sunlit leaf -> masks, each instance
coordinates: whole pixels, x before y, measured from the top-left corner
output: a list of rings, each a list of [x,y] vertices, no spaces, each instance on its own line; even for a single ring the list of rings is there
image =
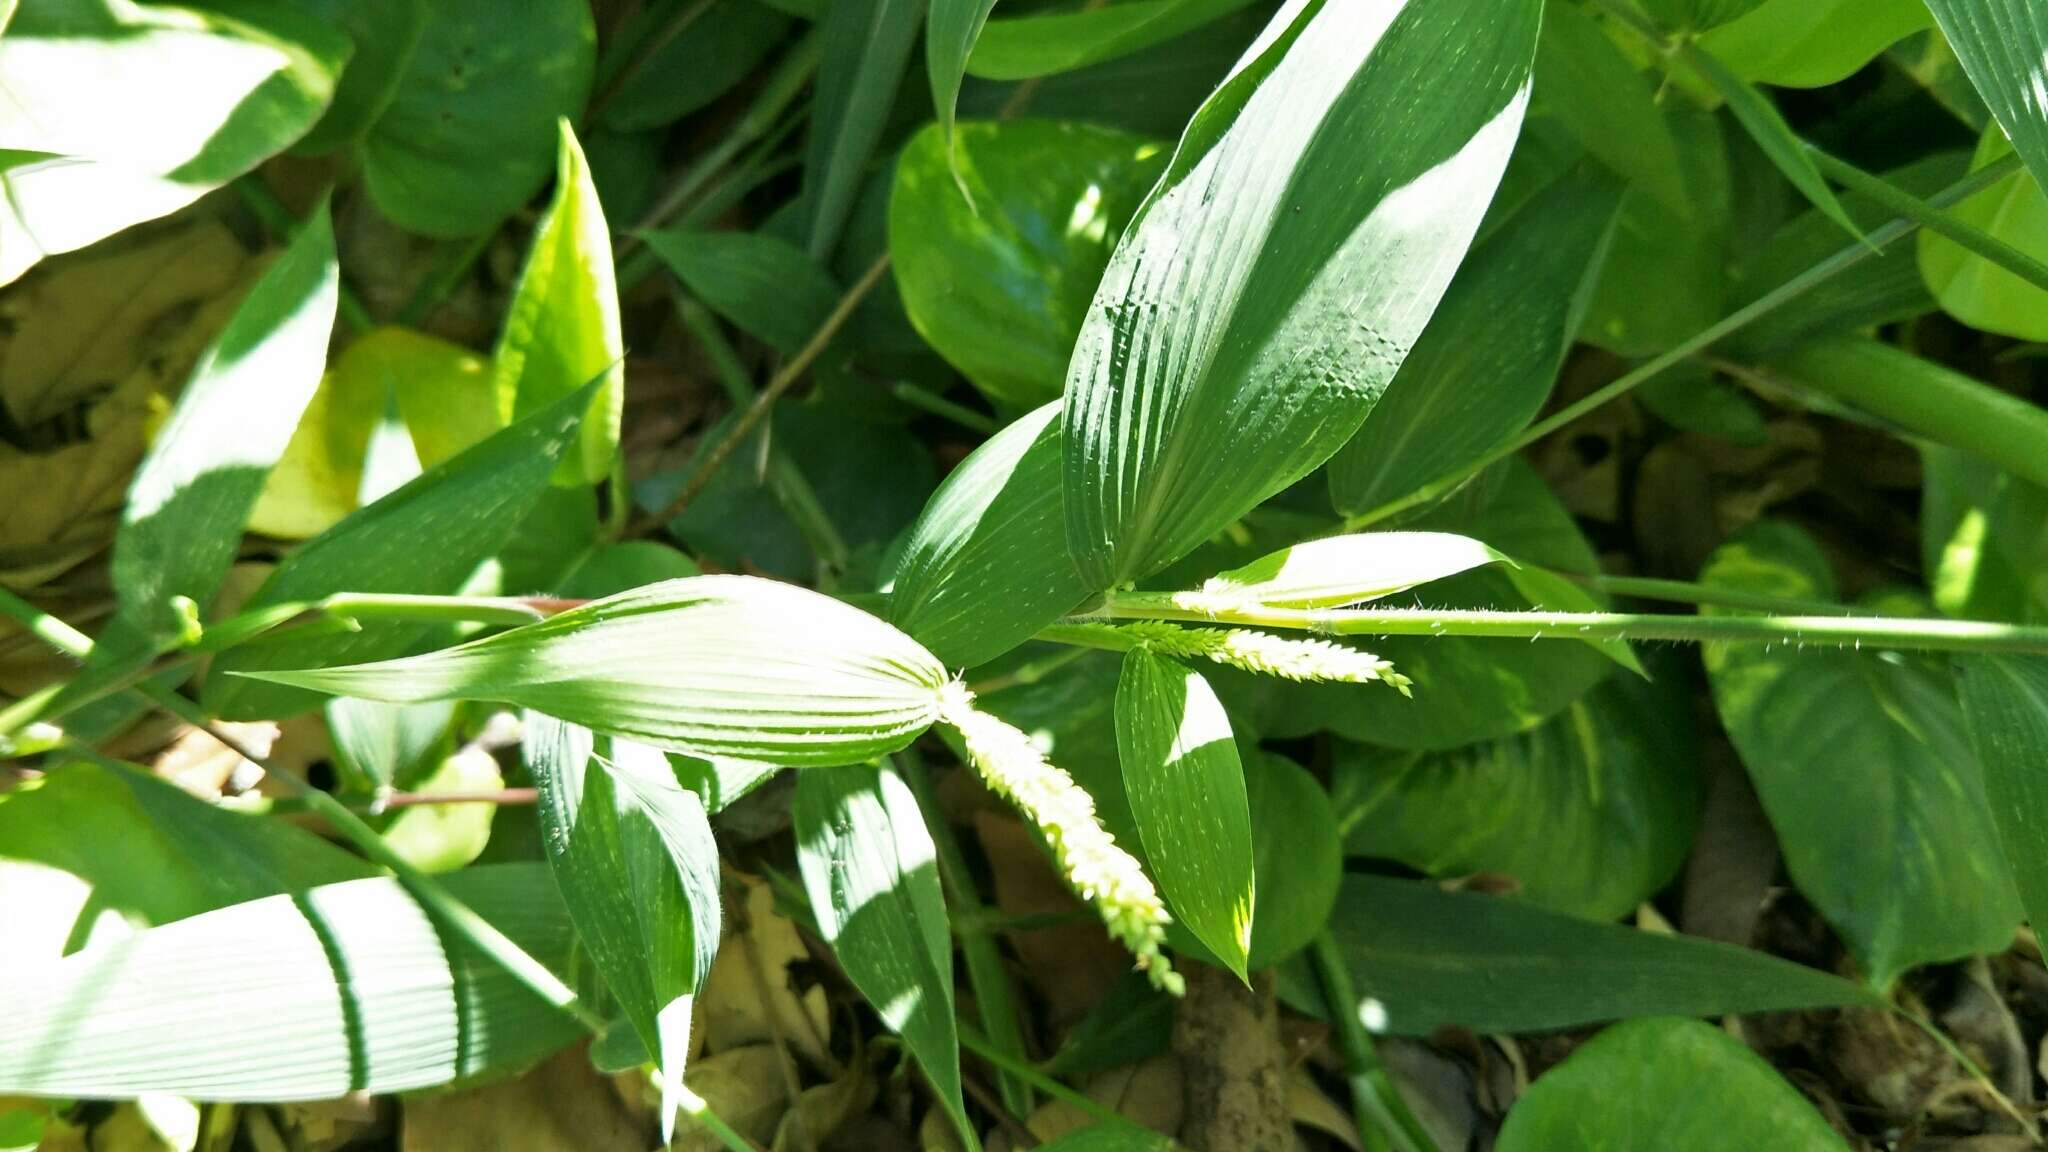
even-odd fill
[[[567,451],[590,400],[585,389],[535,414],[427,471],[385,497],[349,516],[281,561],[245,608],[315,600],[340,591],[445,594],[458,592],[483,562],[496,554],[545,493],[549,477]],[[319,706],[314,693],[243,678],[234,673],[358,659],[378,659],[408,650],[430,632],[427,627],[397,622],[367,625],[357,632],[300,637],[278,636],[220,654],[213,662],[204,699],[216,715],[231,719],[271,718]]]
[[[1562,1064],[1542,1074],[1511,1108],[1497,1144],[1498,1152],[1539,1152],[1597,1144],[1621,1152],[1707,1152],[1739,1147],[1768,1147],[1786,1152],[1847,1152],[1849,1147],[1817,1109],[1756,1052],[1728,1033],[1696,1019],[1652,1018],[1616,1024],[1576,1050]]]
[[[2048,99],[2043,98],[2044,84],[2048,84],[2048,11],[2028,0],[1927,0],[1927,4],[1979,94],[2013,143],[2038,184],[2048,185]]]
[[[936,851],[914,796],[894,770],[867,765],[799,775],[792,810],[800,867],[813,915],[839,963],[891,1030],[902,1036],[928,1077],[950,1120],[972,1141],[972,1130],[961,1095],[958,1042],[953,1012],[952,940],[938,874]]]
[[[313,126],[330,101],[350,50],[346,37],[290,5],[237,5],[225,11],[197,10],[119,0],[40,0],[8,22],[0,51],[0,188],[7,192],[0,213],[0,285],[13,280],[46,255],[78,249],[128,226],[173,212],[290,145]]]
[[[1361,428],[1329,462],[1331,502],[1346,515],[1368,512],[1476,461],[1527,425],[1549,396],[1605,260],[1624,189],[1616,180],[1597,170],[1582,168],[1562,177],[1496,226],[1470,253],[1418,342]]]
[[[1375,599],[1494,562],[1513,563],[1507,557],[1478,541],[1448,532],[1378,532],[1329,537],[1295,545],[1209,579],[1198,592],[1177,595],[1192,605],[1258,605],[1287,608],[1335,608]]]
[[[567,120],[562,121],[556,193],[534,236],[493,357],[493,375],[500,417],[507,422],[545,408],[597,378],[600,384],[581,427],[579,443],[558,469],[557,480],[564,485],[597,483],[609,473],[617,450],[623,399],[623,340],[608,228],[588,166]]]
[[[1103,589],[1162,568],[1327,459],[1355,432],[1419,335],[1479,223],[1519,131],[1542,6],[1526,0],[1453,0],[1403,6],[1332,4],[1285,10],[1193,121],[1164,177],[1114,253],[1077,344],[1065,394],[1064,499],[1070,548],[1088,584]]]
[[[1219,700],[1200,674],[1140,647],[1125,653],[1116,704],[1117,735],[1124,786],[1139,836],[1175,918],[1241,979],[1245,977],[1254,920],[1254,883],[1252,837],[1244,774],[1230,724]]]
[[[529,711],[524,716],[524,758],[539,788],[542,837],[563,900],[606,985],[661,1068],[664,1141],[671,1139],[690,1042],[692,1002],[710,969],[720,940],[719,860],[705,810],[697,794],[680,787],[667,759],[657,750],[623,741],[594,738],[588,730]]]
[[[12,1006],[8,1028],[0,1032],[0,1091],[39,1096],[125,1098],[158,1091],[203,1100],[262,1101],[323,1100],[358,1091],[390,1092],[429,1087],[534,1060],[582,1034],[576,1022],[530,992],[451,928],[438,922],[393,879],[379,877],[332,884],[232,905],[98,946],[54,963],[0,973],[0,992]],[[466,870],[443,879],[448,890],[545,965],[565,964],[573,944],[570,922],[541,867],[520,865]],[[236,984],[224,989],[221,974],[231,972]]]
[[[1923,0],[1766,0],[1739,18],[1711,30],[1699,39],[1699,46],[1748,81],[1785,87],[1817,88],[1844,80],[1892,45],[1933,22]]]
[[[325,714],[338,768],[347,779],[372,789],[392,787],[395,781],[412,778],[429,768],[431,761],[447,750],[456,707],[446,702],[402,706],[344,697],[328,701]]]
[[[825,766],[860,762],[906,745],[934,721],[946,670],[928,652],[888,624],[819,593],[750,576],[706,576],[663,582],[589,603],[543,621],[425,655],[351,667],[256,673],[260,680],[399,703],[463,697],[526,707],[605,733],[699,756],[727,756],[792,766]]]
[[[1919,267],[1942,310],[1958,320],[1980,330],[2034,340],[2048,338],[2048,320],[2043,319],[2044,308],[2048,308],[2048,291],[1936,234],[1927,231],[1918,238]],[[2037,259],[2048,255],[2048,198],[2029,172],[2017,172],[1950,210],[1958,221],[1977,228]],[[2013,147],[1996,124],[1986,128],[1970,166],[1975,170],[2012,154]]]
[[[951,665],[972,666],[1000,656],[1088,598],[1088,592],[1066,551],[1059,482],[1061,438],[1059,404],[1050,403],[1010,425],[967,458],[937,491],[912,530],[897,567],[889,611],[891,620]]]
[[[2021,917],[1952,682],[1942,663],[1907,653],[1750,645],[1708,645],[1703,653],[1717,708],[1780,840],[1791,878],[1841,934],[1875,987],[1885,988],[1910,966],[2000,950]],[[1810,600],[1833,599],[1834,587],[1825,558],[1809,537],[1782,522],[1759,522],[1717,551],[1700,578],[1712,585]]]

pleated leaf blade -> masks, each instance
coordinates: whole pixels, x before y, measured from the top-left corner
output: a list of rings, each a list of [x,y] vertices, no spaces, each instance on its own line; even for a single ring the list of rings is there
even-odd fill
[[[1112,256],[1074,351],[1065,396],[1064,496],[1070,549],[1086,581],[1104,589],[1157,571],[1325,461],[1355,432],[1411,349],[1474,235],[1519,133],[1541,14],[1540,0],[1432,0],[1402,4],[1311,3],[1287,6],[1189,125],[1171,165]]]
[[[271,682],[395,703],[474,698],[529,708],[606,734],[700,757],[729,757],[794,767],[854,764],[905,746],[933,722],[947,673],[934,655],[887,623],[819,593],[748,576],[705,576],[663,581],[589,603],[540,622],[420,656],[355,666],[252,674]]]

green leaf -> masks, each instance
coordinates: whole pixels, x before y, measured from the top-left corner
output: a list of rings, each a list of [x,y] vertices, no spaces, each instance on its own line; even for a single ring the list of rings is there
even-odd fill
[[[2043,320],[2043,310],[2048,307],[2048,292],[1947,238],[1925,231],[1918,239],[1919,268],[1942,310],[1963,323],[1985,331],[2032,340],[2048,339],[2048,320]],[[2030,174],[2020,171],[1950,209],[1957,222],[1972,226],[2034,258],[2048,257],[2048,197]],[[1986,128],[1970,166],[1974,171],[2010,155],[2014,148],[1996,124]]]
[[[898,160],[889,211],[889,251],[905,310],[918,333],[986,395],[1004,406],[1033,407],[1060,396],[1070,355],[1098,282],[1125,225],[1167,162],[1165,148],[1156,141],[1114,130],[1065,121],[1017,120],[960,124],[949,160],[945,135],[935,126],[914,135]]]
[[[2048,185],[2048,109],[2040,95],[2048,81],[2048,11],[2029,0],[1927,0],[1927,4],[1974,86],[2020,154],[2038,185]]]
[[[2020,916],[1952,684],[1942,664],[1911,654],[1724,644],[1705,647],[1705,661],[1717,708],[1779,837],[1792,879],[1843,937],[1875,988],[1886,988],[1908,967],[2001,950]],[[1835,592],[1825,559],[1810,538],[1786,524],[1760,522],[1717,550],[1700,576],[1709,585],[1810,600],[1832,600]]]
[[[1534,72],[1532,116],[1554,115],[1589,154],[1673,211],[1685,212],[1692,202],[1670,126],[1658,105],[1652,81],[1629,60],[1596,20],[1581,8],[1568,3],[1546,3]],[[1545,264],[1567,263],[1573,258],[1567,251]]]
[[[1342,838],[1330,798],[1312,773],[1287,757],[1263,751],[1247,756],[1243,766],[1252,833],[1256,917],[1253,922],[1248,961],[1251,970],[1267,969],[1304,950],[1325,927],[1335,906],[1343,869]]]
[[[349,667],[247,674],[276,683],[394,702],[473,698],[530,708],[597,731],[692,755],[749,759],[787,766],[854,764],[903,747],[933,722],[947,674],[938,661],[908,637],[866,613],[806,589],[752,577],[707,576],[668,581],[598,600],[540,622],[425,655]]]
[[[1896,43],[1932,24],[1924,0],[1766,0],[1752,11],[1705,34],[1697,44],[1744,79],[1756,83],[1795,88],[1819,88],[1844,80]]]
[[[489,845],[498,806],[489,802],[409,805],[388,816],[380,832],[386,844],[397,856],[424,873],[447,873],[466,867],[481,857]],[[409,789],[426,794],[490,794],[504,789],[506,782],[498,762],[487,749],[468,744],[401,782]]]
[[[595,32],[587,0],[531,0],[509,21],[499,0],[434,0],[417,48],[400,82],[365,141],[362,174],[379,211],[403,228],[432,237],[472,236],[496,225],[538,191],[552,168],[560,120],[580,116],[594,70]]]
[[[934,108],[938,117],[938,131],[945,144],[949,162],[952,155],[956,108],[960,89],[968,58],[997,0],[932,0],[926,35],[927,70]]]
[[[1356,740],[1398,748],[1445,749],[1528,730],[1558,712],[1608,674],[1610,657],[1592,645],[1535,645],[1522,641],[1466,638],[1374,637],[1366,647],[1413,681],[1413,701],[1373,684],[1288,685],[1281,693],[1282,712],[1268,721],[1266,735],[1289,736],[1325,729]],[[1415,521],[1415,527],[1455,533],[1479,540],[1524,563],[1570,572],[1596,572],[1599,561],[1565,508],[1528,464],[1514,458],[1485,473],[1450,501]],[[1424,586],[1412,599],[1430,607],[1496,609],[1520,606],[1582,611],[1590,601],[1582,590],[1553,578],[1543,590],[1548,595],[1531,597],[1533,569],[1476,569]]]
[[[921,0],[834,0],[819,25],[825,47],[819,70],[804,168],[803,201],[806,224],[806,251],[813,259],[824,263],[836,250],[860,190],[863,178],[895,102],[927,6]]]
[[[2048,846],[2043,843],[2048,832],[2048,793],[2039,767],[2048,756],[2048,662],[2037,656],[1969,656],[1958,660],[1955,669],[1969,736],[1982,772],[1983,786],[2011,874],[2029,922],[2048,922]]]
[[[1722,97],[1733,116],[1771,162],[1811,204],[1853,236],[1860,239],[1862,235],[1815,164],[1810,153],[1768,97],[1706,51],[1695,50],[1685,54],[1685,59]]]
[[[1936,606],[1949,616],[2033,624],[2048,620],[2048,492],[2000,470],[1996,466],[1958,450],[1929,445],[1923,447],[1922,552],[1930,594]]]
[[[239,903],[94,947],[60,961],[0,973],[0,993],[12,1007],[8,1028],[0,1033],[0,1092],[55,1097],[130,1098],[147,1093],[247,1102],[331,1099],[350,1092],[386,1093],[430,1087],[535,1060],[583,1034],[575,1021],[533,994],[451,928],[437,922],[393,879],[377,876]],[[541,867],[519,865],[466,870],[443,878],[447,889],[545,965],[562,966],[574,945],[570,924]],[[221,976],[235,972],[240,993],[223,996]]]
[[[140,924],[164,924],[242,901],[372,874],[368,864],[309,832],[278,821],[232,812],[202,801],[169,782],[140,771],[77,763],[55,769],[35,785],[0,797],[0,859],[45,865],[77,876],[92,887],[92,905],[113,910]]]
[[[1770,1148],[1787,1152],[1848,1152],[1848,1146],[1815,1107],[1760,1056],[1728,1033],[1697,1020],[1653,1018],[1616,1024],[1576,1050],[1562,1064],[1541,1075],[1510,1110],[1497,1145],[1498,1152],[1549,1152],[1556,1149],[1597,1147],[1614,1152],[1711,1152],[1740,1147]]]
[[[323,23],[286,5],[236,6],[231,14],[117,0],[41,0],[9,21],[0,43],[0,135],[0,192],[0,284],[11,282],[43,257],[84,247],[133,224],[169,214],[255,167],[302,136],[325,111],[350,52],[348,41]]]
[[[524,716],[523,756],[539,789],[542,839],[565,906],[604,983],[661,1069],[663,1141],[671,1140],[688,1053],[693,999],[709,971],[720,941],[719,860],[705,810],[697,794],[680,787],[668,761],[656,750],[621,740],[596,740],[588,730],[529,711]]]
[[[1160,569],[1325,461],[1355,432],[1419,335],[1476,230],[1519,131],[1542,5],[1531,0],[1445,0],[1402,7],[1328,4],[1282,11],[1246,64],[1198,112],[1163,178],[1113,254],[1077,344],[1065,394],[1064,499],[1070,550],[1089,585],[1103,590]],[[1452,43],[1460,67],[1441,67]]]
[[[619,80],[603,101],[602,126],[622,133],[664,127],[708,105],[747,78],[786,37],[792,22],[788,14],[753,0],[715,0],[694,15]]]
[[[497,553],[546,491],[548,479],[566,453],[589,402],[588,389],[538,412],[429,470],[315,538],[282,560],[245,606],[245,610],[319,599],[337,592],[440,594],[457,593],[482,563]],[[369,624],[359,632],[295,638],[285,634],[233,649],[214,658],[204,700],[215,715],[228,719],[276,718],[319,706],[314,694],[242,678],[238,673],[355,659],[377,659],[408,650],[432,630],[415,624]]]
[[[1439,878],[1491,873],[1514,878],[1519,896],[1545,909],[1607,921],[1626,915],[1669,883],[1685,859],[1697,818],[1698,775],[1691,714],[1684,678],[1668,673],[1662,682],[1613,675],[1543,725],[1515,736],[1436,753],[1341,745],[1332,770],[1333,799],[1351,853],[1396,861]]]
[[[130,484],[110,565],[123,624],[152,646],[175,639],[183,625],[169,603],[174,596],[209,605],[236,554],[243,529],[269,475],[319,384],[336,307],[338,273],[327,213],[321,210],[250,291],[220,335],[200,359],[176,406]]]
[[[1089,594],[1066,551],[1059,479],[1061,448],[1059,404],[1049,403],[1010,425],[971,454],[942,484],[911,531],[897,567],[889,607],[890,619],[952,666],[971,667],[1004,654],[1088,599]]]
[[[1425,1036],[1447,1026],[1482,1032],[1547,1031],[1642,1015],[1708,1016],[1846,1005],[1885,1008],[1884,998],[1863,986],[1767,954],[1696,938],[1657,934],[1545,911],[1523,901],[1441,889],[1432,883],[1357,875],[1347,877],[1329,926],[1361,997],[1360,1012],[1390,1035]],[[1290,1004],[1321,1014],[1321,993],[1297,981],[1282,985]]]
[[[1124,785],[1139,836],[1176,921],[1195,935],[1223,964],[1244,980],[1254,921],[1254,866],[1251,825],[1244,774],[1228,718],[1211,688],[1200,674],[1140,647],[1125,653],[1116,698],[1117,737]]]
[[[1681,32],[1702,32],[1740,18],[1763,4],[1767,0],[1637,0],[1641,7],[1666,29]]]
[[[1446,532],[1377,532],[1328,537],[1290,546],[1207,580],[1198,593],[1179,594],[1193,604],[1236,604],[1286,608],[1336,608],[1376,599],[1495,562],[1513,564],[1507,557],[1475,539]]]
[[[902,1037],[933,1086],[939,1103],[970,1148],[978,1142],[963,1103],[954,1010],[952,941],[938,873],[934,845],[911,790],[893,770],[870,765],[799,774],[792,809],[804,887],[819,928],[844,970],[891,1030]]]
[[[1114,5],[1094,5],[1077,11],[1039,13],[988,21],[967,60],[967,70],[977,77],[1018,80],[1064,72],[1135,53],[1153,44],[1190,31],[1249,4],[1252,0],[1128,0]]]
[[[1583,168],[1562,177],[1504,221],[1468,257],[1417,344],[1358,432],[1329,463],[1331,503],[1347,516],[1372,510],[1471,464],[1528,425],[1548,397],[1605,259],[1624,189],[1610,176]]]
[[[417,777],[448,750],[450,732],[455,716],[454,704],[443,702],[403,706],[344,697],[328,701],[325,714],[337,765],[343,776],[373,790],[391,788],[396,781]]]
[[[1682,209],[1655,195],[1649,186],[1634,186],[1626,197],[1579,338],[1625,357],[1648,357],[1691,337],[1723,316],[1732,234],[1733,196],[1728,149],[1719,117],[1682,100],[1662,106],[1677,153],[1687,199]]]
[[[546,407],[597,378],[600,384],[581,427],[579,444],[565,458],[555,477],[563,486],[598,483],[609,474],[617,450],[623,399],[623,340],[608,228],[583,153],[567,120],[560,123],[560,152],[555,196],[535,233],[495,351],[493,377],[500,417],[507,422]]]
[[[1172,1140],[1157,1132],[1133,1123],[1111,1123],[1105,1122],[1069,1131],[1038,1146],[1041,1152],[1170,1152],[1176,1146]]]
[[[689,291],[722,317],[786,355],[794,354],[808,343],[840,301],[841,291],[830,275],[798,247],[768,232],[707,232],[681,228],[644,234],[648,245]]]
[[[428,0],[295,0],[298,6],[313,12],[346,35],[354,46],[326,113],[294,147],[295,153],[316,155],[357,142],[369,131],[396,93],[427,26]]]

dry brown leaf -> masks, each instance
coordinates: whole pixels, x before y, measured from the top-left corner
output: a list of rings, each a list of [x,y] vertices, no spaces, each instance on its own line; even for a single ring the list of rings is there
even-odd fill
[[[408,1098],[403,1102],[400,1152],[642,1152],[657,1145],[658,1137],[629,1113],[605,1077],[592,1068],[584,1045],[578,1045],[555,1055],[523,1075],[459,1091]]]
[[[744,894],[736,914],[728,919],[727,932],[699,997],[704,1013],[705,1048],[712,1053],[777,1040],[826,1070],[837,1069],[828,1049],[829,1023],[827,999],[823,988],[814,986],[799,995],[791,985],[790,966],[810,959],[794,924],[774,910],[774,894],[766,883],[741,877],[738,883]]]
[[[1170,1136],[1179,1132],[1185,1110],[1184,1083],[1179,1061],[1163,1053],[1139,1064],[1108,1070],[1093,1077],[1082,1087],[1085,1095],[1135,1123]],[[1028,1130],[1043,1143],[1099,1122],[1089,1113],[1064,1101],[1050,1101],[1040,1106],[1027,1121]],[[1014,1147],[1008,1132],[997,1132],[987,1142],[989,1152],[1003,1152]]]
[[[974,813],[973,823],[992,871],[997,908],[1007,918],[1084,912],[1067,923],[1006,934],[1021,961],[1020,977],[1045,1001],[1048,1027],[1056,1034],[1080,1020],[1130,965],[1130,955],[1108,937],[1099,921],[1078,901],[1051,864],[1038,836],[1013,817],[983,811]]]
[[[1698,830],[1685,869],[1680,921],[1686,933],[1748,947],[1779,863],[1777,840],[1748,777],[1725,740],[1715,739],[1702,743],[1702,765],[1706,780]]]
[[[205,347],[237,305],[240,285],[255,272],[254,262],[219,222],[203,220],[146,241],[48,262],[11,289],[0,303],[0,403],[32,450],[0,442],[0,491],[40,493],[42,498],[0,503],[0,581],[24,590],[45,582],[102,548],[110,538],[130,475],[140,460],[150,433]]]
[[[855,1117],[865,1112],[875,1102],[877,1087],[865,1060],[857,1060],[848,1066],[846,1073],[834,1081],[806,1089],[801,1093],[796,1107],[784,1115],[777,1127],[772,1147],[774,1152],[814,1152]]]
[[[378,1134],[388,1126],[388,1118],[380,1108],[378,1098],[366,1093],[357,1093],[334,1100],[283,1104],[275,1110],[278,1125],[294,1152],[336,1152],[358,1141]]]
[[[751,1141],[764,1145],[772,1139],[789,1105],[783,1082],[780,1056],[771,1045],[762,1044],[732,1049],[694,1062],[685,1070],[685,1083],[726,1123]],[[719,1152],[721,1145],[709,1132],[693,1129],[684,1119],[673,1146],[675,1152]]]
[[[1297,1067],[1291,1072],[1287,1088],[1287,1100],[1290,1119],[1296,1124],[1324,1133],[1355,1152],[1364,1152],[1353,1117],[1324,1091],[1306,1069]]]

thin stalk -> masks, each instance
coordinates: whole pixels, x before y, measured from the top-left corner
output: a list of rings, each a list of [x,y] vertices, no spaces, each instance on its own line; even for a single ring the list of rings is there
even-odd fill
[[[1329,1015],[1336,1031],[1344,1059],[1358,1133],[1367,1152],[1438,1152],[1435,1143],[1405,1103],[1377,1055],[1376,1049],[1358,1014],[1360,1001],[1332,937],[1326,929],[1316,936],[1309,953],[1319,979]]]
[[[850,551],[841,532],[825,510],[797,462],[786,453],[770,451],[768,480],[779,505],[786,511],[815,554],[832,571],[844,571]],[[679,318],[704,349],[724,389],[736,408],[751,405],[758,397],[743,362],[712,315],[678,286],[674,294]]]
[[[1752,643],[1967,652],[2048,653],[2048,627],[2013,625],[1986,621],[1835,615],[1694,616],[1626,613],[1409,609],[1290,609],[1263,607],[1212,610],[1183,608],[1173,603],[1171,593],[1113,593],[1092,618],[1147,619],[1305,631],[1325,635],[1481,637],[1489,638]]]
[[[968,430],[985,435],[992,435],[1000,430],[1000,425],[993,417],[946,398],[930,390],[906,381],[899,381],[891,385],[891,392],[899,400],[911,406],[953,422]]]
[[[1957,218],[1892,183],[1808,144],[1806,150],[1822,174],[1851,192],[1871,200],[1887,210],[1949,240],[2044,290],[2048,290],[2048,266],[2017,248]]]
[[[709,450],[670,505],[629,530],[627,535],[645,535],[674,519],[703,491],[717,471],[772,410],[776,402],[802,378],[863,301],[881,281],[889,266],[889,256],[884,252],[842,299],[813,335],[809,342],[785,365],[725,433],[723,438]]]
[[[1675,580],[1605,575],[1589,575],[1565,571],[1553,571],[1557,576],[1615,596],[1680,603],[1711,605],[1770,613],[1801,615],[1849,614],[1851,610],[1843,606],[1822,601],[1783,597]]]
[[[784,55],[753,102],[714,147],[703,154],[621,240],[618,251],[623,259],[617,272],[621,290],[630,290],[659,267],[659,263],[637,233],[662,227],[688,204],[690,200],[753,142],[775,130],[784,112],[805,90],[822,54],[816,30],[805,33]]]
[[[913,748],[906,748],[897,755],[904,777],[923,813],[936,849],[940,876],[948,906],[955,911],[956,936],[983,1025],[994,1045],[1019,1064],[1028,1064],[1020,1022],[1016,993],[988,924],[995,919],[982,903],[958,840],[939,809],[927,766]],[[1006,1109],[1018,1116],[1028,1117],[1035,1106],[1029,1080],[1001,1070],[998,1085]]]
[[[234,181],[233,186],[244,202],[259,219],[266,231],[279,238],[288,240],[295,235],[303,223],[285,206],[259,177],[252,174]],[[376,328],[376,320],[364,304],[344,282],[338,285],[337,302],[338,316],[359,335]]]
[[[1698,333],[1534,425],[1473,462],[1398,499],[1344,520],[1330,535],[1353,532],[1401,512],[1441,499],[1487,468],[1554,433],[1790,303],[1916,230],[1917,222],[1900,217],[1871,230],[1862,241],[1852,243]],[[1995,184],[2023,167],[2015,153],[1971,173],[1926,201],[1935,208],[1946,208]]]

